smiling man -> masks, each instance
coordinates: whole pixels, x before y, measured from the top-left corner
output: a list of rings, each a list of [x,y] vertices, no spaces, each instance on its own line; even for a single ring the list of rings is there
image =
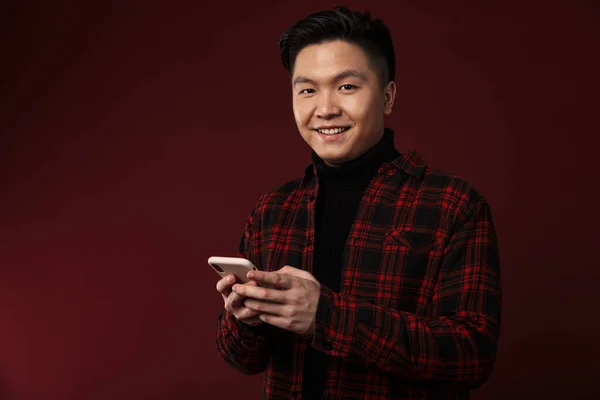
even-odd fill
[[[384,62],[380,61],[381,67],[377,69],[376,61],[370,61],[367,54],[355,44],[339,40],[334,40],[306,46],[296,55],[292,81],[294,114],[298,128],[302,136],[318,157],[328,166],[337,166],[356,159],[380,141],[384,132],[383,115],[391,113],[396,91],[394,80],[388,82],[389,73]]]
[[[489,207],[482,195],[464,179],[429,166],[415,151],[400,154],[394,145],[394,130],[385,126],[384,117],[392,112],[396,95],[394,50],[389,32],[381,20],[373,20],[368,12],[361,13],[342,7],[309,15],[285,32],[280,41],[282,63],[289,70],[294,114],[298,130],[312,150],[312,160],[303,175],[262,196],[249,217],[239,247],[239,255],[250,260],[261,270],[248,273],[251,282],[242,285],[229,275],[216,284],[225,304],[217,328],[217,348],[231,366],[246,374],[266,373],[264,383],[265,399],[465,399],[490,376],[495,361],[500,329],[500,274],[497,241]]]

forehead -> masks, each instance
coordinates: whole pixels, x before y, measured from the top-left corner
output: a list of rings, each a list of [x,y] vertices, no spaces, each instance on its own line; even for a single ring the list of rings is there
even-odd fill
[[[343,41],[334,41],[318,44],[310,45],[302,49],[298,54],[295,61],[294,70],[294,77],[299,75],[325,78],[336,74],[343,70],[352,69],[360,71],[366,74],[373,74],[368,58],[365,52],[357,45]]]

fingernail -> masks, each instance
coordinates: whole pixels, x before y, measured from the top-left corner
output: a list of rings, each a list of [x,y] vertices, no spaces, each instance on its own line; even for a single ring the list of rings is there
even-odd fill
[[[238,288],[238,285],[237,284],[233,286],[232,289],[234,292],[237,292]]]
[[[229,283],[233,283],[234,282],[234,278],[233,276],[229,276],[227,279],[228,284]]]

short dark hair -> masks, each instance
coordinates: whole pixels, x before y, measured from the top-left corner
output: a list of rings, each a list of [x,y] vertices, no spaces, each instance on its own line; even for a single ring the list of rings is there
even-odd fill
[[[383,87],[389,82],[395,80],[395,53],[389,29],[380,19],[372,19],[371,14],[368,10],[363,13],[351,10],[344,6],[337,6],[332,10],[328,10],[316,12],[297,22],[283,33],[279,42],[281,59],[284,67],[292,74],[298,53],[306,46],[340,40],[357,45],[365,52],[378,72],[379,77]]]

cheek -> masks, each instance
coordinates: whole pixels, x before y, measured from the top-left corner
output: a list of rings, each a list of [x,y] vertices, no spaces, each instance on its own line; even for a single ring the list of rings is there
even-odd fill
[[[344,109],[347,114],[357,123],[365,122],[370,120],[373,113],[374,113],[375,109],[374,102],[378,100],[371,97],[373,96],[363,95],[365,96],[347,96],[344,100]]]
[[[299,127],[307,124],[310,120],[311,115],[310,110],[306,103],[301,102],[293,101],[293,112],[296,123]]]

